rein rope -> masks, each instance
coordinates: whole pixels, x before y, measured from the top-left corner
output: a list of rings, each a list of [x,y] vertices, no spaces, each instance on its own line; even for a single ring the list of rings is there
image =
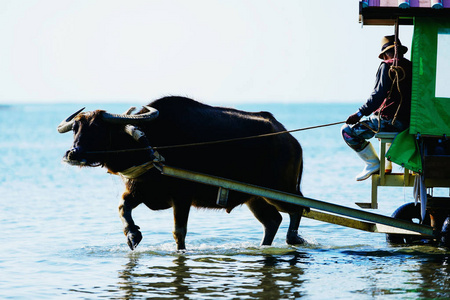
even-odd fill
[[[264,134],[244,137],[213,141],[193,143],[176,145],[151,147],[154,150],[160,150],[177,148],[197,146],[202,146],[207,145],[224,143],[238,141],[246,140],[265,137],[283,134],[314,129],[336,125],[345,123],[345,121],[341,121],[339,122],[331,123],[314,126],[301,128],[292,130],[287,130],[283,131]],[[109,153],[116,153],[131,152],[149,150],[149,146],[144,148],[129,149],[119,150],[93,151],[85,152],[90,154]]]
[[[405,79],[406,75],[405,71],[402,67],[397,65],[397,61],[395,61],[395,65],[390,66],[389,75],[390,79],[393,81],[392,84],[389,94],[390,96],[392,92],[395,84],[400,96],[400,101],[395,114],[392,120],[392,125],[395,123],[397,116],[398,113],[403,101],[403,96],[400,87],[400,82]],[[402,76],[400,79],[399,74],[400,70],[402,72]],[[391,73],[394,73],[394,76],[391,76]]]

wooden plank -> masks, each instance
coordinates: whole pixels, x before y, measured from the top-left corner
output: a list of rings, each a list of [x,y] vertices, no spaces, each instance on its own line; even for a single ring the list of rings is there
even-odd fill
[[[370,223],[347,218],[335,215],[325,213],[314,210],[310,210],[310,212],[304,212],[303,215],[304,217],[320,221],[338,225],[346,227],[365,231],[369,232],[380,233],[399,234],[414,235],[420,235],[420,233],[381,224]]]
[[[373,231],[373,223],[364,222],[335,215],[325,213],[314,210],[310,210],[309,212],[304,211],[303,216],[312,219],[338,225],[365,231]]]
[[[425,186],[429,188],[433,187],[437,187],[446,188],[450,187],[450,180],[448,179],[429,179],[425,178]]]

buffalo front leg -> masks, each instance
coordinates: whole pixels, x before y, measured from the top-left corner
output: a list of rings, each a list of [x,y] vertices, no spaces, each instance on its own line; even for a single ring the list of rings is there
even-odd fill
[[[298,230],[300,223],[302,215],[302,211],[299,212],[289,213],[290,218],[290,222],[289,227],[286,238],[286,243],[290,245],[295,245],[304,244],[305,240],[301,237],[298,234]]]
[[[174,205],[173,207],[174,219],[174,227],[173,236],[177,245],[177,250],[185,250],[186,248],[185,243],[185,239],[187,232],[187,225],[190,208],[190,202],[189,205]]]
[[[123,224],[124,235],[125,234],[127,238],[127,243],[131,250],[135,249],[142,239],[142,235],[140,231],[139,232],[139,227],[135,224],[132,218],[132,211],[139,203],[134,202],[128,193],[124,193],[118,207],[119,211],[119,215]]]
[[[254,198],[247,202],[247,205],[252,212],[255,217],[262,223],[264,230],[264,236],[262,240],[261,245],[271,245],[280,225],[282,219],[281,215],[276,208],[268,203],[262,198]]]

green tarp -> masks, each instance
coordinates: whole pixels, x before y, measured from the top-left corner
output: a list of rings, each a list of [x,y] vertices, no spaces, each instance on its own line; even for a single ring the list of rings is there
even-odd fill
[[[422,171],[422,164],[421,157],[418,145],[417,140],[414,135],[411,135],[407,129],[396,136],[386,155],[387,159],[408,169],[416,172],[421,173]]]
[[[414,33],[412,45],[413,80],[412,85],[411,114],[411,124],[409,130],[399,133],[394,140],[386,156],[391,161],[419,173],[422,173],[422,161],[416,137],[417,133],[423,136],[450,136],[450,69],[449,65],[450,59],[450,20],[442,18],[420,18],[416,17],[414,23]]]
[[[412,47],[413,76],[412,89],[411,118],[410,134],[415,134],[439,136],[450,135],[450,96],[448,92],[441,94],[441,90],[449,91],[450,79],[450,70],[445,68],[448,64],[450,60],[450,50],[447,45],[450,38],[450,20],[447,18],[421,18],[415,17],[414,32]],[[439,90],[438,96],[436,94],[436,82],[438,82]],[[437,68],[439,77],[437,81],[436,80]]]

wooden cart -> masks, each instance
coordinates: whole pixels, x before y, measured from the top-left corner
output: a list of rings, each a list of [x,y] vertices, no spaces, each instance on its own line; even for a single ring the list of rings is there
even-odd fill
[[[414,186],[420,196],[420,202],[417,206],[413,203],[403,205],[394,212],[393,217],[413,222],[415,220],[433,227],[435,234],[429,241],[439,242],[448,247],[450,243],[450,197],[433,197],[433,188],[450,188],[450,129],[450,0],[413,0],[407,1],[401,0],[369,0],[360,2],[360,22],[364,25],[376,26],[381,25],[392,25],[395,29],[395,34],[399,36],[399,25],[414,26],[414,34],[411,49],[411,59],[413,66],[411,121],[409,132],[416,139],[417,151],[421,161],[421,167],[413,172],[407,168],[407,162],[399,162],[405,168],[402,173],[385,173],[385,161],[388,145],[396,142],[397,133],[387,133],[381,132],[374,136],[380,140],[380,158],[381,168],[379,174],[372,175],[372,188],[371,203],[356,203],[363,208],[378,208],[377,194],[380,187],[406,187]],[[396,243],[414,242],[416,240],[406,235],[388,235],[388,241]]]

